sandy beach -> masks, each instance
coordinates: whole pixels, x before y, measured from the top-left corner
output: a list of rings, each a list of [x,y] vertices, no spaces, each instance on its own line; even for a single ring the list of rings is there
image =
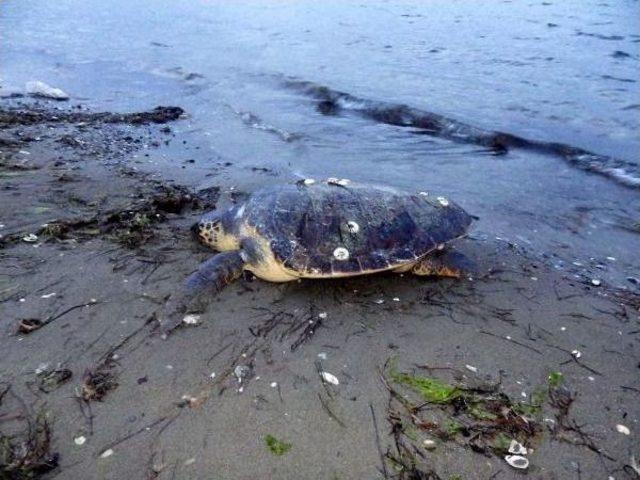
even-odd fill
[[[217,187],[203,190],[160,175],[146,159],[171,145],[191,148],[175,130],[188,116],[172,108],[112,116],[50,101],[14,98],[2,100],[1,237],[0,450],[4,478],[167,478],[321,478],[332,479],[377,478],[529,478],[637,478],[639,398],[638,370],[639,296],[630,291],[610,288],[553,268],[553,259],[537,256],[523,244],[472,234],[458,243],[458,249],[479,264],[479,273],[470,279],[430,279],[393,274],[348,279],[271,284],[246,276],[204,306],[197,325],[185,325],[164,341],[154,320],[167,298],[210,252],[193,240],[188,228],[205,211],[230,205],[244,198],[255,185],[292,181],[261,170],[219,164]],[[506,464],[509,439],[526,446],[529,466],[522,472]],[[175,169],[197,169],[197,163],[181,162]]]

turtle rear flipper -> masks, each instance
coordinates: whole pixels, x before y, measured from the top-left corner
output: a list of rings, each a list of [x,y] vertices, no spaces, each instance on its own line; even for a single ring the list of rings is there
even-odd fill
[[[218,254],[200,265],[199,269],[189,276],[181,289],[171,295],[159,319],[161,329],[165,337],[182,323],[184,316],[204,293],[219,292],[227,285],[237,279],[242,274],[245,264],[241,249]]]
[[[443,251],[428,255],[421,259],[412,269],[412,274],[423,276],[430,276],[458,278],[463,275],[468,274],[472,274],[477,271],[477,267],[474,262],[459,252],[452,250]]]

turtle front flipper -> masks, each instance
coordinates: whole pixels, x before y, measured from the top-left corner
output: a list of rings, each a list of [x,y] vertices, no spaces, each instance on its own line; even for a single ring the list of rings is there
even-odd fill
[[[160,326],[164,335],[167,335],[181,324],[185,315],[202,294],[211,292],[218,293],[227,285],[235,280],[241,275],[245,265],[242,250],[237,250],[220,253],[200,265],[199,269],[189,276],[180,290],[171,295],[159,319]]]
[[[447,250],[427,255],[417,262],[411,270],[413,274],[423,276],[432,276],[458,278],[463,275],[473,273],[477,270],[476,265],[469,259],[461,253],[451,250]]]

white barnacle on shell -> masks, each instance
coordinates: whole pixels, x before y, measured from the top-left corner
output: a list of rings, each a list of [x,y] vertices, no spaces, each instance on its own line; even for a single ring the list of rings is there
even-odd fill
[[[347,260],[349,257],[349,252],[346,248],[342,247],[339,247],[334,250],[333,254],[336,259],[342,261]]]
[[[438,196],[440,197],[437,197],[437,201],[441,204],[440,205],[445,207],[449,205],[449,202],[447,198],[442,196]]]
[[[354,234],[358,233],[360,229],[360,227],[358,223],[354,221],[348,221],[346,225],[347,229],[350,232],[348,233]]]

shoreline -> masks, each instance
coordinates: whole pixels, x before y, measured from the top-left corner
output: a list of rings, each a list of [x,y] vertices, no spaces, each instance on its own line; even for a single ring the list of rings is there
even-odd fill
[[[561,371],[572,400],[563,426],[549,396],[531,416],[539,415],[540,431],[522,440],[530,450],[528,474],[534,478],[634,478],[630,467],[640,425],[638,372],[639,299],[631,290],[606,290],[551,267],[550,262],[508,242],[471,236],[460,242],[460,250],[480,263],[482,274],[472,280],[427,280],[395,275],[378,275],[339,281],[309,281],[278,285],[246,278],[229,287],[206,306],[200,325],[182,328],[163,342],[152,317],[175,287],[211,253],[191,240],[188,227],[205,211],[241,199],[247,191],[224,186],[243,176],[243,186],[285,180],[261,170],[234,172],[232,164],[215,166],[212,187],[201,189],[167,180],[148,163],[139,169],[134,162],[164,145],[184,141],[173,129],[174,116],[164,124],[105,123],[90,111],[83,121],[18,123],[2,130],[0,259],[3,267],[0,279],[0,350],[5,352],[0,369],[0,432],[5,435],[22,431],[44,411],[51,433],[45,453],[59,464],[47,477],[130,478],[340,478],[409,478],[417,472],[437,478],[515,478],[519,475],[492,446],[479,454],[462,429],[443,438],[437,430],[408,423],[390,390],[379,374],[391,357],[396,359],[399,370],[415,378],[428,376],[461,388],[481,382],[495,384],[512,405],[533,404],[535,390],[547,386],[549,374]],[[48,102],[3,98],[3,113],[22,103],[20,108],[55,112]],[[441,406],[420,420],[439,423],[463,417]],[[337,386],[322,380],[321,371],[330,372],[340,382]],[[276,451],[264,442],[267,435],[276,439]],[[629,427],[630,435],[618,432],[617,424]],[[435,449],[424,448],[427,439],[435,441]]]

